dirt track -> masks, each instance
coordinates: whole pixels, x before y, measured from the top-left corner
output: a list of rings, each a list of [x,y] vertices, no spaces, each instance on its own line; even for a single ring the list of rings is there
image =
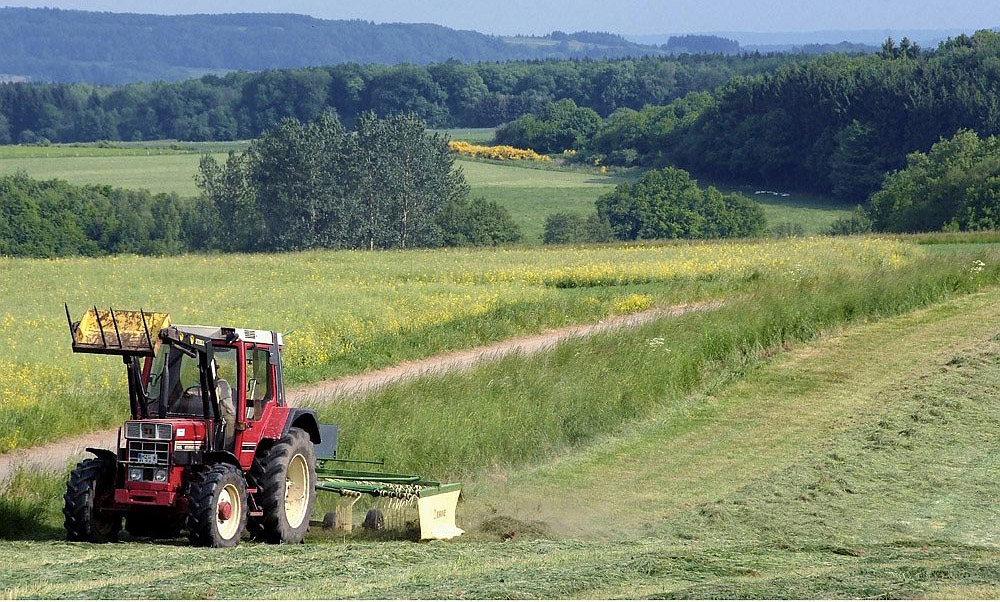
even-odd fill
[[[321,382],[289,390],[287,396],[289,403],[296,406],[317,407],[335,400],[357,395],[392,383],[425,375],[469,368],[479,363],[512,354],[533,354],[550,347],[564,340],[643,324],[662,317],[676,316],[695,311],[702,311],[717,308],[720,302],[703,302],[615,317],[593,324],[579,325],[516,338],[481,347],[451,352],[378,370]],[[0,483],[5,482],[15,467],[28,466],[37,469],[62,470],[75,458],[83,454],[86,447],[113,448],[116,444],[117,428],[72,437],[62,441],[0,455]]]

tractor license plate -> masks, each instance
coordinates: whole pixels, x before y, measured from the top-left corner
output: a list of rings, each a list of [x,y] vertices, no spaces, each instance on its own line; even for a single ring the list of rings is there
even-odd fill
[[[143,464],[157,464],[157,453],[143,453],[139,452],[137,456],[136,462]]]

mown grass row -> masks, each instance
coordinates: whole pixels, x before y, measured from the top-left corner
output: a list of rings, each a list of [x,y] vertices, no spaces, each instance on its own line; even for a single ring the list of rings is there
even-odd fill
[[[637,329],[563,343],[551,352],[531,357],[512,357],[480,366],[469,373],[429,377],[385,389],[361,400],[330,404],[321,410],[321,417],[342,427],[341,453],[347,457],[387,459],[391,468],[456,479],[491,468],[526,464],[559,453],[617,429],[687,395],[737,377],[744,369],[780,350],[785,343],[808,341],[822,332],[855,322],[895,315],[1000,283],[1000,253],[995,252],[935,257],[895,270],[844,270],[798,280],[757,280],[718,310],[659,321]]]

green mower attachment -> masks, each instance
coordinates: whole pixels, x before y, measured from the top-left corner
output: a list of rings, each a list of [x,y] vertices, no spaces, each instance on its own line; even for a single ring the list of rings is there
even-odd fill
[[[421,540],[448,539],[461,535],[465,532],[456,526],[455,514],[462,487],[461,483],[445,484],[424,479],[420,476],[370,471],[353,470],[334,467],[338,463],[382,464],[380,462],[319,458],[317,462],[317,479],[316,490],[340,494],[336,515],[336,528],[350,532],[353,527],[353,507],[363,494],[386,500],[392,509],[399,510],[416,505],[418,514]]]

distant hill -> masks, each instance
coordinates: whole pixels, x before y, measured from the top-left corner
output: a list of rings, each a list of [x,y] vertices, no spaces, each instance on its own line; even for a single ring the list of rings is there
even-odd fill
[[[237,70],[252,71],[325,65],[349,62],[393,64],[406,63],[425,64],[455,59],[465,62],[552,58],[599,58],[666,54],[661,48],[639,44],[613,34],[588,32],[556,33],[541,37],[501,37],[429,24],[379,24],[357,20],[324,20],[296,14],[150,15],[52,9],[0,8],[0,71],[7,78],[27,78],[34,81],[79,82],[110,84],[157,80],[170,81]]]
[[[926,48],[934,48],[940,42],[963,33],[970,35],[976,30],[985,27],[969,27],[971,28],[894,30],[890,29],[802,31],[796,32],[710,32],[710,35],[735,40],[745,49],[781,49],[786,50],[823,45],[839,45],[845,42],[875,47],[879,47],[889,36],[897,40],[906,37]],[[678,34],[626,35],[631,42],[648,45],[659,45],[668,43],[669,39]]]

